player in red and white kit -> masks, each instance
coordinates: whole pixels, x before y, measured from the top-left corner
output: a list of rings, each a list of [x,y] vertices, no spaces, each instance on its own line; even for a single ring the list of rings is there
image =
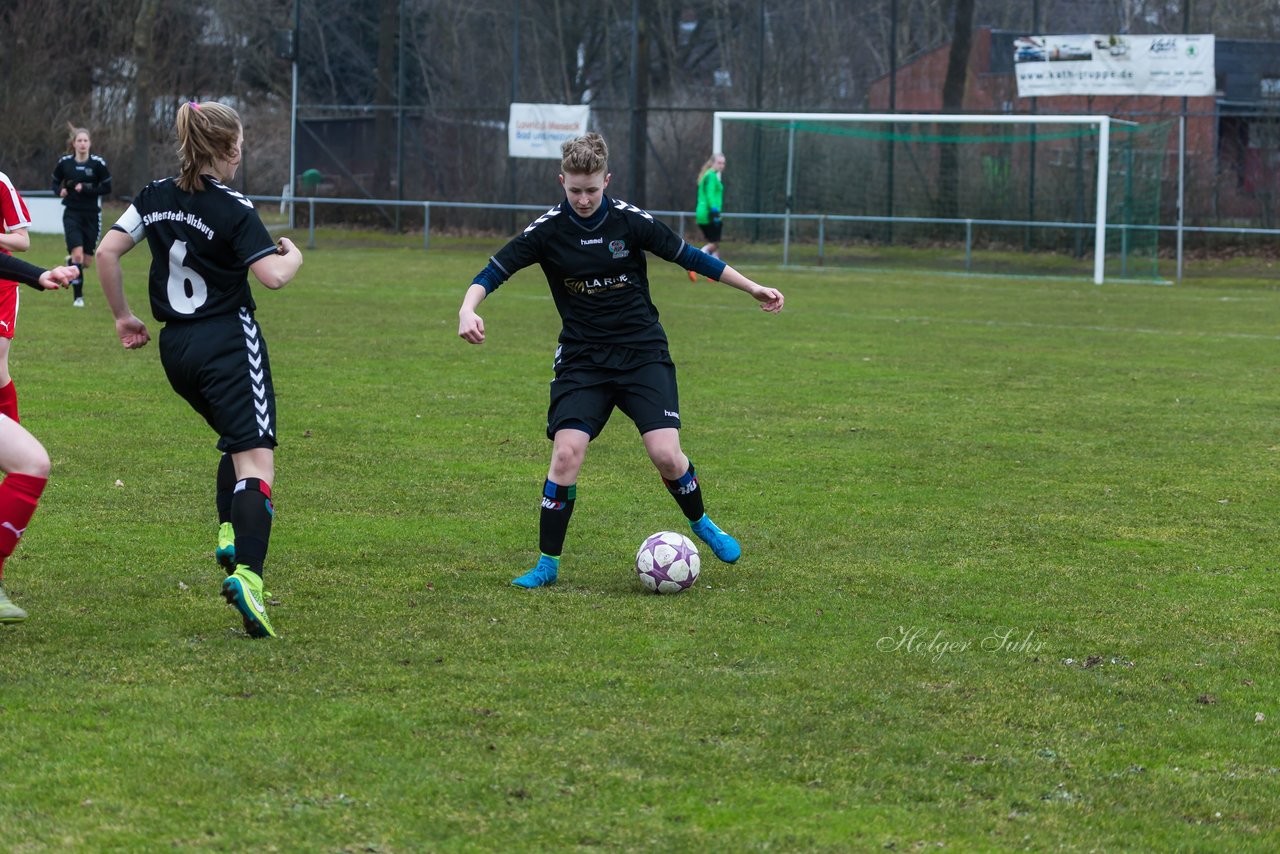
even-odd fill
[[[49,456],[39,441],[13,419],[0,413],[0,470],[5,474],[0,483],[0,584],[3,580],[4,562],[13,552],[28,526],[47,483],[50,470]],[[3,253],[0,257],[0,275],[10,276],[39,290],[55,289],[70,282],[79,274],[74,267],[59,267],[49,272]],[[18,624],[27,618],[26,611],[11,601],[0,585],[0,624]]]
[[[18,283],[0,277],[0,413],[15,421],[19,421],[17,395],[8,367],[8,355],[15,329],[19,305]],[[28,231],[31,224],[31,218],[25,203],[7,175],[0,173],[0,251],[7,255],[28,250],[30,243]]]

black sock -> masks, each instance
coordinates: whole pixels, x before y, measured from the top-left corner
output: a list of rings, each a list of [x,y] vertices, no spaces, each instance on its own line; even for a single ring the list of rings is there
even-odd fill
[[[678,480],[669,480],[663,478],[664,483],[686,517],[690,521],[698,521],[705,513],[702,493],[691,461],[688,470]]]
[[[83,274],[84,264],[76,263],[72,265],[77,268],[77,277],[72,281],[74,298],[82,298],[83,294],[83,282],[84,284]]]
[[[234,465],[230,454],[224,453],[220,460],[217,472],[216,483],[216,494],[215,498],[219,524],[230,522],[233,493],[236,483]]]
[[[247,478],[236,483],[231,506],[231,520],[235,530],[236,564],[246,566],[261,577],[268,548],[273,516],[270,485],[257,478]]]
[[[560,486],[546,479],[541,501],[540,524],[540,551],[549,556],[557,557],[562,554],[563,546],[576,498],[576,485]]]

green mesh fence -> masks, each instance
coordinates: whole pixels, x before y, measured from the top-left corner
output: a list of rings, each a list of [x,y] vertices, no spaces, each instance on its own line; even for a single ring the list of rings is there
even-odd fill
[[[965,263],[1034,273],[1039,266],[1051,271],[1092,260],[1099,139],[1097,126],[1061,124],[1014,125],[911,122],[845,123],[807,119],[792,121],[725,121],[723,145],[729,164],[725,174],[727,211],[928,220],[923,222],[824,221],[820,235],[831,258],[844,247],[965,249]],[[1170,123],[1135,125],[1111,123],[1108,187],[1107,277],[1157,277],[1159,232],[1138,227],[1159,224],[1161,211],[1161,186],[1172,159]],[[784,224],[776,219],[728,222],[725,238],[776,243],[784,238]],[[801,257],[819,238],[817,223],[796,220],[789,236]],[[989,220],[991,225],[938,222],[954,219]]]

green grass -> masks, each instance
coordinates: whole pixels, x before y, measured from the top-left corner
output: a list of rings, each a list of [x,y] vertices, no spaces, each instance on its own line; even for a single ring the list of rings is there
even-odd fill
[[[123,353],[96,285],[83,312],[66,295],[26,293],[12,359],[25,422],[50,448],[55,473],[25,540],[5,568],[5,589],[33,615],[25,625],[0,631],[0,847],[8,851],[423,851],[1274,850],[1280,787],[1275,541],[1280,291],[1269,287],[1161,287],[849,271],[746,269],[788,294],[785,313],[766,317],[743,295],[655,261],[652,284],[681,374],[685,448],[697,464],[713,517],[744,542],[745,557],[732,568],[708,560],[698,587],[679,597],[643,596],[629,566],[646,535],[683,522],[620,413],[587,455],[559,586],[525,593],[508,585],[535,557],[538,496],[550,452],[542,432],[557,319],[539,272],[525,271],[482,307],[490,340],[478,349],[456,339],[456,309],[465,285],[495,247],[433,241],[433,251],[320,247],[284,292],[256,291],[276,376],[280,421],[275,528],[267,574],[279,642],[251,641],[216,594],[213,435],[168,388],[154,347]],[[145,315],[144,249],[125,259],[133,307]],[[29,257],[48,264],[60,255],[57,238],[38,238]]]

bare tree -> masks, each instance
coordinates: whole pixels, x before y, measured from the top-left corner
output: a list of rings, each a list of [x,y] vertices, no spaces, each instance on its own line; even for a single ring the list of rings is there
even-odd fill
[[[971,50],[975,0],[953,0],[952,32],[946,76],[943,87],[942,112],[960,112],[963,108],[969,61]],[[939,171],[938,216],[952,219],[958,215],[959,171],[957,143],[949,142],[942,145],[940,152]]]

